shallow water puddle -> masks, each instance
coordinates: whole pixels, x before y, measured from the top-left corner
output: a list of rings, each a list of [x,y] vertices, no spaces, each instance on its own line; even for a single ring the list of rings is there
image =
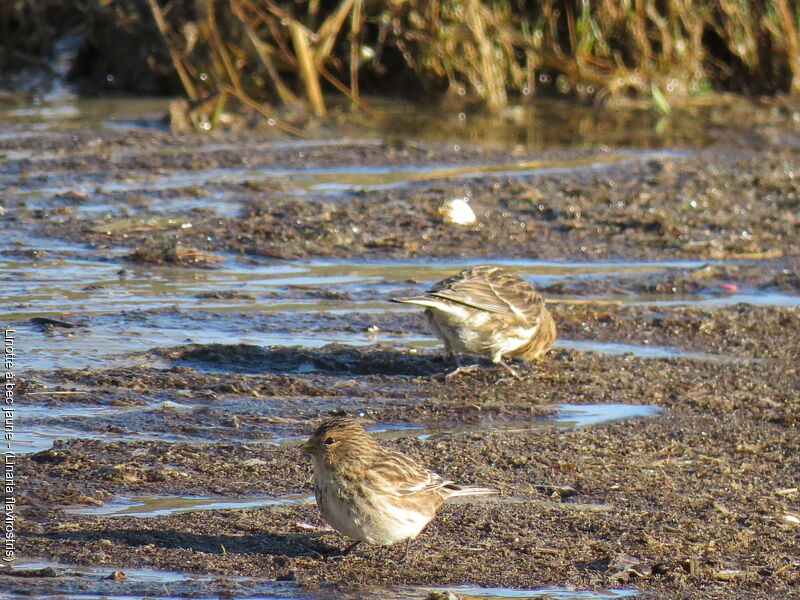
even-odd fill
[[[253,264],[230,258],[218,269],[202,269],[121,265],[119,260],[125,249],[92,251],[47,239],[20,240],[14,252],[0,257],[0,280],[14,283],[6,291],[6,316],[21,332],[20,344],[26,350],[25,369],[78,368],[131,362],[127,355],[152,348],[188,343],[236,343],[317,347],[330,343],[364,345],[377,342],[410,346],[434,344],[432,337],[355,329],[351,325],[319,324],[312,327],[308,318],[300,325],[283,329],[277,321],[293,322],[293,315],[338,314],[412,312],[416,309],[389,304],[385,299],[418,290],[464,266],[464,260],[368,262],[342,261],[262,261]],[[515,270],[535,285],[542,286],[571,277],[608,277],[624,274],[646,274],[704,266],[704,261],[622,262],[597,262],[591,263],[501,259],[488,261]],[[655,297],[626,296],[621,302],[655,304],[723,304],[743,301],[784,306],[800,305],[800,297],[776,292],[761,292],[712,298],[698,297],[678,301]],[[577,349],[655,357],[711,358],[670,348],[560,340],[558,344]],[[65,320],[77,327],[46,330],[27,321],[40,316]],[[33,261],[27,256],[32,253],[42,257]]]
[[[69,313],[89,314],[135,309],[164,309],[177,306],[185,310],[224,310],[233,308],[254,311],[295,309],[306,310],[338,308],[344,310],[381,307],[387,310],[415,310],[388,304],[386,300],[394,295],[425,289],[429,284],[462,268],[467,261],[440,261],[428,266],[404,263],[391,264],[308,262],[276,262],[269,264],[248,264],[230,260],[217,269],[154,267],[120,264],[120,251],[92,260],[75,259],[75,250],[47,251],[41,259],[0,257],[0,281],[11,281],[15,285],[7,289],[7,318],[12,320]],[[594,263],[491,260],[487,262],[515,270],[524,278],[539,287],[562,281],[566,278],[611,277],[623,274],[650,274],[669,270],[694,268],[706,263],[691,261]],[[739,293],[714,296],[700,295],[678,298],[671,296],[607,295],[585,299],[645,305],[724,305],[740,303],[781,306],[800,306],[800,296],[772,290],[744,290]],[[34,245],[30,250],[39,251]]]
[[[52,406],[34,405],[20,402],[15,405],[15,417],[20,426],[14,433],[12,448],[15,453],[30,453],[50,448],[56,440],[83,439],[100,439],[108,441],[143,440],[178,441],[179,435],[170,436],[160,432],[134,431],[105,432],[99,433],[88,431],[81,425],[86,422],[95,422],[105,418],[115,419],[151,409],[147,407],[81,406]]]
[[[459,587],[426,588],[433,591],[452,592],[464,600],[471,598],[496,599],[529,599],[533,600],[540,599],[565,600],[610,600],[636,596],[638,591],[625,589],[615,589],[598,592],[594,591],[570,590],[554,588],[516,589],[499,587],[487,588],[471,586],[457,586]]]
[[[109,441],[143,440],[178,441],[189,443],[209,443],[216,439],[203,434],[202,428],[195,427],[195,433],[188,435],[177,432],[169,434],[158,428],[148,430],[146,421],[134,420],[137,414],[150,413],[160,415],[166,410],[177,412],[184,411],[191,413],[204,407],[200,405],[164,403],[157,406],[133,407],[51,407],[20,404],[17,408],[17,418],[22,426],[14,438],[13,448],[16,453],[30,453],[50,448],[55,440],[85,438]],[[415,424],[377,424],[367,428],[376,438],[386,440],[408,437],[424,439],[441,435],[463,434],[496,430],[522,432],[534,432],[548,429],[581,427],[632,419],[653,417],[659,415],[660,407],[647,405],[611,404],[590,404],[582,405],[558,404],[552,415],[521,420],[486,419],[476,423],[439,424],[430,426]],[[259,431],[259,439],[242,439],[246,444],[263,443],[294,447],[306,439],[307,434],[286,436],[286,429],[271,428],[266,424]],[[250,410],[245,402],[242,407],[232,402],[224,406],[225,415],[232,416]],[[108,425],[112,430],[90,431],[85,426],[86,421],[96,425]],[[236,431],[231,429],[225,439],[229,441],[237,439]],[[297,407],[289,402],[283,409],[291,414]],[[159,417],[150,423],[164,424]],[[337,399],[336,406],[340,406],[341,400]]]
[[[554,344],[554,348],[561,348],[612,355],[621,355],[628,354],[645,358],[663,359],[672,358],[681,358],[695,360],[721,362],[756,360],[742,357],[735,357],[703,352],[688,351],[668,346],[647,345],[612,342],[605,342],[590,340],[557,339]]]
[[[242,343],[260,346],[279,345],[317,348],[332,343],[341,343],[354,346],[370,345],[374,340],[368,332],[358,333],[350,331],[307,332],[277,331],[267,332],[247,331],[248,320],[244,317],[225,319],[207,319],[175,314],[147,315],[132,313],[106,319],[93,325],[76,329],[58,329],[52,334],[43,336],[39,328],[28,322],[15,326],[18,336],[24,336],[22,343],[26,350],[25,367],[30,370],[46,370],[54,368],[83,369],[145,362],[149,365],[165,365],[165,361],[152,357],[131,359],[129,355],[144,352],[157,347],[167,347],[187,343],[212,344]],[[388,341],[389,336],[383,336],[382,341]],[[406,341],[397,337],[397,343]]]
[[[779,291],[769,290],[744,289],[734,294],[710,297],[696,296],[683,299],[654,299],[650,301],[635,300],[630,304],[635,304],[655,306],[672,306],[689,305],[710,308],[717,308],[739,304],[748,304],[758,306],[791,307],[800,307],[800,295],[783,293]]]
[[[554,600],[612,600],[635,596],[638,592],[628,589],[613,589],[601,591],[570,590],[562,588],[544,588],[520,589],[463,585],[457,586],[405,586],[334,588],[307,590],[293,583],[240,576],[201,574],[141,568],[119,568],[76,565],[47,561],[29,561],[15,564],[7,571],[0,570],[0,579],[3,579],[10,597],[30,597],[33,590],[38,598],[66,600],[111,600],[147,597],[156,600],[186,597],[205,599],[228,597],[240,600],[348,600],[357,598],[368,600],[421,600],[428,597],[431,592],[451,592],[461,598],[507,599],[546,598]],[[115,579],[114,573],[123,573],[125,578]],[[36,571],[42,571],[41,576],[36,576]],[[15,572],[17,576],[6,575]]]
[[[267,141],[253,139],[248,141],[246,146],[249,151],[257,154],[262,152],[294,150],[299,151],[343,147],[381,147],[385,145],[384,140],[376,138],[340,136],[335,139],[299,139],[295,138]],[[63,158],[66,154],[73,158],[82,157],[94,157],[98,155],[98,149],[92,146],[68,147],[61,145],[58,150],[47,150],[39,148],[5,149],[3,153],[6,161],[27,160],[48,161]],[[145,156],[156,157],[180,156],[187,154],[187,147],[183,145],[166,145],[155,140],[152,144],[114,145],[111,151],[114,159]],[[0,131],[0,142],[9,139],[41,138],[42,142],[46,144],[65,132],[53,131],[41,126],[33,126],[10,131]],[[192,157],[197,158],[209,154],[230,151],[234,152],[242,150],[243,145],[241,139],[229,142],[221,141],[204,143],[192,146],[190,150]],[[106,121],[103,125],[115,130],[132,129],[140,129],[146,120],[125,119],[125,113],[114,112],[115,121]],[[82,103],[91,103],[94,99],[83,99]],[[4,116],[0,109],[0,120]]]
[[[50,314],[75,313],[98,313],[129,309],[161,309],[177,305],[184,309],[224,309],[233,307],[252,310],[273,310],[287,304],[302,309],[352,308],[365,303],[393,309],[383,301],[393,295],[415,289],[423,290],[431,283],[451,274],[475,260],[396,261],[362,262],[345,260],[285,261],[243,261],[230,255],[218,269],[143,266],[126,264],[120,260],[131,249],[91,250],[45,239],[22,237],[14,242],[14,252],[0,257],[0,280],[15,282],[7,291],[8,319],[21,319]],[[524,278],[539,287],[562,281],[566,278],[596,278],[657,273],[675,269],[696,269],[710,263],[690,260],[594,262],[519,260],[498,258],[484,261],[517,271]],[[676,299],[672,296],[605,295],[597,299],[628,303],[665,304],[724,303],[745,302],[786,306],[800,305],[800,296],[771,291],[746,290],[739,293],[717,297],[695,296]]]
[[[85,507],[66,509],[68,513],[103,516],[156,517],[198,511],[232,509],[248,509],[269,506],[300,505],[314,502],[314,495],[302,494],[290,494],[285,496],[275,497],[191,497],[169,496],[147,496],[121,497],[97,507]]]
[[[163,583],[170,583],[187,579],[194,581],[213,581],[217,576],[206,574],[183,573],[175,571],[170,571],[141,568],[133,568],[119,569],[111,567],[90,566],[70,564],[42,560],[38,561],[17,562],[10,568],[14,571],[32,571],[44,569],[53,569],[57,571],[62,571],[65,576],[71,574],[106,577],[117,571],[124,571],[127,580],[137,580],[142,582]]]
[[[7,289],[8,318],[12,320],[63,313],[99,313],[130,309],[162,309],[178,305],[181,309],[218,310],[233,308],[252,310],[274,310],[288,307],[306,310],[338,308],[351,310],[359,306],[381,306],[389,310],[411,310],[386,304],[385,300],[395,294],[422,289],[474,261],[464,260],[359,262],[351,261],[243,261],[230,257],[217,269],[142,266],[121,263],[120,258],[131,251],[123,248],[95,251],[38,238],[19,243],[12,254],[0,257],[0,279],[16,284]],[[513,270],[539,288],[568,278],[594,278],[657,273],[675,269],[694,269],[707,265],[707,261],[647,261],[583,262],[499,259],[484,261]],[[598,300],[647,304],[748,303],[787,306],[800,305],[800,296],[771,291],[746,290],[742,292],[718,297],[694,296],[676,299],[672,296],[605,295]]]
[[[44,240],[40,245],[29,244],[19,250],[41,253],[41,259],[0,257],[0,280],[13,281],[17,284],[6,299],[13,312],[8,316],[22,318],[52,313],[81,312],[92,313],[131,308],[165,308],[179,302],[182,308],[220,309],[233,306],[261,310],[279,303],[294,302],[292,286],[357,295],[372,292],[375,301],[383,301],[397,291],[408,287],[408,281],[434,282],[465,266],[469,261],[439,261],[425,265],[408,262],[378,263],[276,261],[265,264],[250,264],[229,260],[218,269],[155,267],[120,264],[118,260],[125,249],[92,258],[88,250],[86,259],[75,259],[76,249],[51,248]],[[535,285],[545,285],[569,276],[609,276],[624,273],[649,273],[670,269],[699,267],[706,263],[698,261],[592,263],[500,260],[488,261],[515,270]],[[304,308],[325,307],[325,297],[306,302]],[[343,309],[355,303],[339,302]],[[275,297],[278,291],[283,292],[280,298]]]
[[[649,405],[638,405],[612,403],[608,404],[596,404],[580,405],[560,404],[554,418],[555,422],[561,427],[582,427],[616,422],[624,420],[651,417],[657,416],[661,411],[660,407]]]
[[[648,418],[658,416],[662,410],[658,406],[610,403],[608,404],[588,404],[584,405],[562,404],[556,405],[554,414],[537,418],[521,420],[505,420],[488,418],[477,423],[461,423],[450,426],[443,424],[419,429],[406,427],[396,428],[389,427],[381,428],[368,428],[378,438],[391,439],[401,437],[415,436],[421,439],[426,439],[443,435],[468,434],[492,431],[521,432],[534,432],[552,429],[565,429],[599,425],[633,419]]]
[[[78,170],[62,172],[27,170],[23,179],[15,175],[0,175],[0,179],[9,182],[5,193],[8,197],[20,199],[47,199],[71,192],[87,196],[96,193],[113,194],[123,192],[153,193],[192,187],[210,187],[226,183],[255,183],[274,182],[288,188],[289,192],[313,194],[328,197],[359,190],[387,190],[419,183],[447,179],[461,180],[488,177],[528,177],[533,175],[565,173],[578,169],[597,169],[679,155],[674,151],[642,151],[607,153],[569,159],[524,161],[489,164],[443,164],[428,166],[339,166],[320,168],[286,169],[258,168],[225,168],[194,170],[171,170],[165,173],[155,173],[148,171],[120,171],[118,175],[114,169],[99,172]],[[130,208],[126,201],[107,205],[112,211]],[[80,204],[73,208],[79,213],[83,210]],[[197,206],[206,206],[205,201],[197,201]]]
[[[166,367],[167,361],[151,356],[133,356],[157,348],[170,347],[181,344],[244,344],[262,347],[284,346],[289,347],[320,348],[329,344],[363,347],[378,343],[385,347],[408,348],[438,348],[442,344],[432,336],[396,334],[390,332],[362,330],[343,324],[322,330],[275,330],[258,317],[249,318],[245,315],[215,318],[188,314],[146,314],[130,313],[115,316],[105,315],[90,325],[73,329],[57,329],[53,334],[43,335],[38,327],[26,322],[14,327],[24,339],[26,369],[46,370],[54,367],[76,369],[118,366],[135,363]],[[685,351],[674,347],[581,340],[558,339],[554,347],[616,355],[628,354],[653,359],[678,358],[724,362],[743,359],[702,352]],[[212,362],[194,365],[208,371],[228,370],[232,365],[216,367]],[[290,373],[316,372],[320,369],[305,363]],[[292,322],[291,315],[285,315],[286,322]],[[284,312],[276,312],[276,319],[283,316]],[[271,370],[265,366],[264,373]]]
[[[297,600],[310,600],[314,597],[293,583],[272,581],[249,577],[220,574],[206,574],[139,568],[122,568],[76,565],[46,561],[17,562],[10,570],[15,576],[0,569],[0,578],[9,597],[32,597],[57,600],[131,600],[135,598],[170,599],[180,598],[215,599],[222,597],[244,600],[274,600],[278,599]]]

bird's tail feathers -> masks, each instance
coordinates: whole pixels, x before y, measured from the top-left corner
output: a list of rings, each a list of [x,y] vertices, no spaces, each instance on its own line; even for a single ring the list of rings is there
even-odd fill
[[[472,486],[467,486],[451,485],[447,487],[451,492],[450,497],[486,495],[495,495],[500,493],[498,489]]]
[[[446,303],[441,300],[427,296],[415,296],[417,297],[395,298],[388,299],[390,302],[412,304],[427,307],[439,308],[446,304]]]

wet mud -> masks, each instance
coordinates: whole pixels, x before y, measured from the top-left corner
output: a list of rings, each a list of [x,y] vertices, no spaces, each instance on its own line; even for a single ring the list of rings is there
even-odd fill
[[[738,138],[736,144],[651,153],[623,150],[535,153],[355,141],[338,144],[274,144],[253,138],[207,141],[140,129],[40,134],[1,138],[4,225],[18,236],[1,250],[2,277],[18,284],[8,318],[29,346],[30,364],[17,391],[24,447],[18,459],[19,570],[0,570],[0,585],[16,595],[271,595],[275,597],[349,597],[358,590],[383,597],[426,597],[425,589],[469,585],[490,588],[628,589],[652,598],[789,598],[800,585],[800,446],[800,220],[800,161],[789,124],[783,136]],[[346,540],[324,527],[314,503],[302,501],[311,491],[311,464],[296,448],[319,421],[332,415],[360,416],[378,438],[456,481],[500,488],[498,498],[447,504],[414,544],[411,560],[399,565],[400,548],[362,547],[344,559],[329,558]],[[418,312],[384,302],[389,297],[417,293],[460,264],[499,262],[524,273],[547,297],[559,328],[559,344],[539,362],[519,366],[521,381],[483,360],[474,371],[456,374]],[[176,497],[214,498],[223,507],[174,510],[147,516],[102,510],[138,498],[168,502]],[[640,406],[642,411],[577,427],[564,407]],[[445,199],[468,196],[478,219],[469,227],[447,223],[439,209]],[[168,572],[198,575],[171,587]],[[297,171],[314,168],[323,173],[306,180]],[[413,171],[436,163],[445,173]],[[236,497],[257,502],[236,507]]]
[[[358,190],[333,199],[309,197],[286,190],[242,190],[235,194],[242,207],[236,216],[220,216],[212,210],[189,213],[172,223],[118,227],[118,217],[101,215],[88,221],[59,217],[57,209],[35,209],[21,219],[45,221],[39,228],[43,234],[98,244],[120,244],[137,248],[136,261],[167,262],[177,243],[204,252],[221,251],[288,259],[318,256],[366,256],[395,258],[476,254],[548,259],[590,259],[618,257],[658,259],[668,257],[713,258],[767,256],[798,253],[798,206],[793,175],[800,167],[797,156],[719,157],[717,152],[693,151],[690,156],[643,160],[604,169],[570,169],[568,185],[560,175],[535,175],[525,179],[496,177],[453,185],[442,182],[390,190]],[[479,221],[468,227],[454,227],[443,222],[440,206],[452,196],[468,196]],[[166,258],[157,257],[140,246],[153,244],[153,237],[162,244]],[[116,204],[126,199],[112,193],[104,202]]]

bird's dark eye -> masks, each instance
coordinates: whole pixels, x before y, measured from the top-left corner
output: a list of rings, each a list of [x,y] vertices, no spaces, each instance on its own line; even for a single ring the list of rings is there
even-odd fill
[[[336,440],[332,437],[327,437],[324,441],[325,444],[328,445],[332,445],[335,441]]]

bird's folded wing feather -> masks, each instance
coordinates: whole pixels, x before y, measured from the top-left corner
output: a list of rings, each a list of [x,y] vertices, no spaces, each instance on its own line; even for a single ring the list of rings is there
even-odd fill
[[[531,289],[530,285],[516,277],[489,277],[478,275],[472,277],[454,277],[444,280],[432,288],[428,295],[509,317],[520,317],[519,311],[523,306],[529,312],[540,300],[540,296]]]
[[[402,454],[391,452],[372,465],[366,474],[375,488],[386,494],[397,496],[402,496],[439,489],[452,483],[433,472],[418,465]]]

